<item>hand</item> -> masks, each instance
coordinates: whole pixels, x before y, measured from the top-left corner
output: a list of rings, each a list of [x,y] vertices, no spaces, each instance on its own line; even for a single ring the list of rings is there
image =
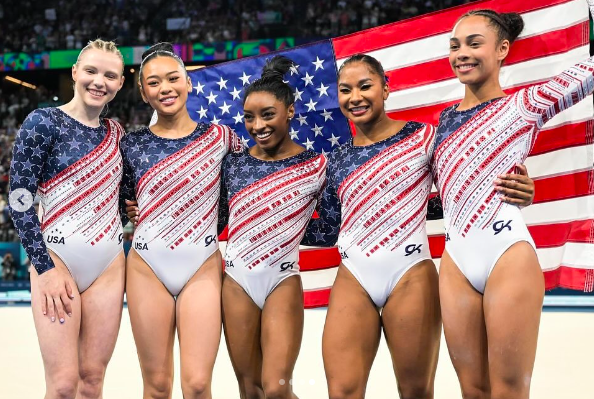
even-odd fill
[[[56,315],[61,324],[65,322],[65,314],[72,317],[72,306],[71,302],[74,298],[73,292],[69,276],[63,271],[55,267],[38,276],[38,284],[41,296],[41,306],[43,314],[48,316],[52,322],[56,321]]]
[[[501,198],[504,202],[522,207],[532,204],[534,198],[535,188],[534,182],[528,175],[526,166],[522,164],[518,164],[516,167],[517,174],[507,174],[498,176],[498,178],[495,182],[495,188],[502,196]]]
[[[139,210],[137,206],[137,201],[125,200],[126,205],[126,210],[127,216],[132,223],[136,226],[137,226],[138,220]]]

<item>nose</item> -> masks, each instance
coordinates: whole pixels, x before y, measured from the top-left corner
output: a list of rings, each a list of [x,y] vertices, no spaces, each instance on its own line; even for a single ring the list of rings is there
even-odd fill
[[[100,73],[96,73],[94,76],[93,80],[93,84],[98,88],[103,88],[105,85],[105,77]]]
[[[464,45],[461,45],[458,50],[456,55],[456,59],[460,61],[463,61],[469,58],[467,54],[467,52],[468,48]]]
[[[160,85],[160,93],[162,94],[166,94],[172,91],[171,90],[169,83],[166,81],[168,80],[163,80]]]
[[[349,102],[353,104],[357,104],[361,102],[362,100],[362,98],[360,90],[357,88],[353,88],[350,93],[350,97]]]
[[[262,131],[265,127],[265,123],[263,119],[259,117],[255,117],[254,120],[252,129],[255,131]]]

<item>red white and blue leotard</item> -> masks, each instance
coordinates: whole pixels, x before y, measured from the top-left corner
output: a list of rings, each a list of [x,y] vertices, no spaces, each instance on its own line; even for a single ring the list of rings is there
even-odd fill
[[[11,190],[26,189],[33,195],[37,192],[40,197],[39,219],[32,207],[22,213],[11,208],[11,214],[24,247],[39,275],[55,266],[48,253],[48,248],[58,256],[70,270],[80,292],[86,290],[109,265],[122,250],[122,229],[118,206],[118,191],[122,173],[122,161],[119,150],[119,143],[124,131],[117,122],[105,119],[97,129],[84,125],[57,108],[34,110],[23,123],[17,137],[15,144],[10,176]]]
[[[188,281],[209,257],[218,250],[217,227],[221,164],[224,156],[231,151],[242,151],[241,141],[227,126],[199,124],[189,136],[177,139],[166,139],[153,134],[147,127],[126,135],[122,140],[121,149],[124,160],[124,176],[122,182],[121,199],[137,199],[139,211],[138,224],[134,235],[133,248],[147,263],[172,295],[178,295]]]
[[[247,150],[241,153],[231,154],[225,158],[223,168],[223,182],[221,194],[221,216],[218,221],[222,227],[228,221],[229,234],[225,253],[226,273],[242,287],[258,307],[263,308],[267,297],[277,285],[287,278],[299,273],[299,244],[315,208],[320,193],[325,181],[326,158],[311,151],[305,151],[297,155],[277,161],[266,161],[254,158]]]
[[[513,244],[520,241],[526,241],[535,246],[517,206],[503,203],[494,189],[493,183],[499,174],[512,173],[515,165],[524,161],[532,147],[542,126],[555,115],[582,100],[594,90],[594,60],[591,58],[565,71],[547,83],[532,86],[505,97],[487,102],[465,111],[456,111],[457,105],[448,108],[441,113],[432,168],[443,203],[446,234],[446,250],[477,291],[483,293],[487,279],[500,256]]]
[[[327,181],[318,210],[320,218],[312,220],[308,228],[303,245],[333,245],[337,237],[343,265],[355,276],[377,307],[383,307],[400,278],[413,266],[423,260],[431,258],[425,226],[428,198],[431,188],[432,176],[429,164],[435,137],[435,130],[432,126],[409,121],[398,133],[382,141],[366,146],[354,146],[352,140],[328,155]]]

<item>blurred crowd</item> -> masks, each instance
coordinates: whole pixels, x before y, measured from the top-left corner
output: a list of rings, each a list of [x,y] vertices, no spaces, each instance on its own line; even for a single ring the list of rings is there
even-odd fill
[[[292,36],[306,38],[333,37],[463,3],[471,0],[201,0],[95,0],[83,3],[66,0],[22,0],[15,6],[9,7],[6,2],[0,3],[0,54],[11,52],[37,52],[61,49],[80,49],[87,42],[98,37],[115,41],[120,45],[128,46],[152,44],[164,40],[176,43],[215,42],[219,41],[260,39]]]

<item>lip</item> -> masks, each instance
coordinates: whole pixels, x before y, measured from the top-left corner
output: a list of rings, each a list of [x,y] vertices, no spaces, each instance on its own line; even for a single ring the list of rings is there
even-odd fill
[[[471,71],[475,69],[478,65],[477,63],[462,63],[464,64],[459,64],[455,65],[456,70],[461,73],[466,73]]]
[[[159,100],[160,103],[166,106],[169,106],[174,104],[177,98],[176,96],[167,96],[169,97],[164,97],[160,99]]]
[[[349,108],[349,112],[355,116],[359,116],[363,115],[367,112],[370,107],[368,106],[359,106],[355,107],[351,107]]]
[[[96,98],[100,98],[104,97],[107,93],[104,91],[95,89],[87,88],[87,92],[93,97]]]
[[[268,140],[272,135],[274,133],[271,131],[267,131],[269,132],[255,133],[252,134],[255,140],[259,142],[264,142]]]

